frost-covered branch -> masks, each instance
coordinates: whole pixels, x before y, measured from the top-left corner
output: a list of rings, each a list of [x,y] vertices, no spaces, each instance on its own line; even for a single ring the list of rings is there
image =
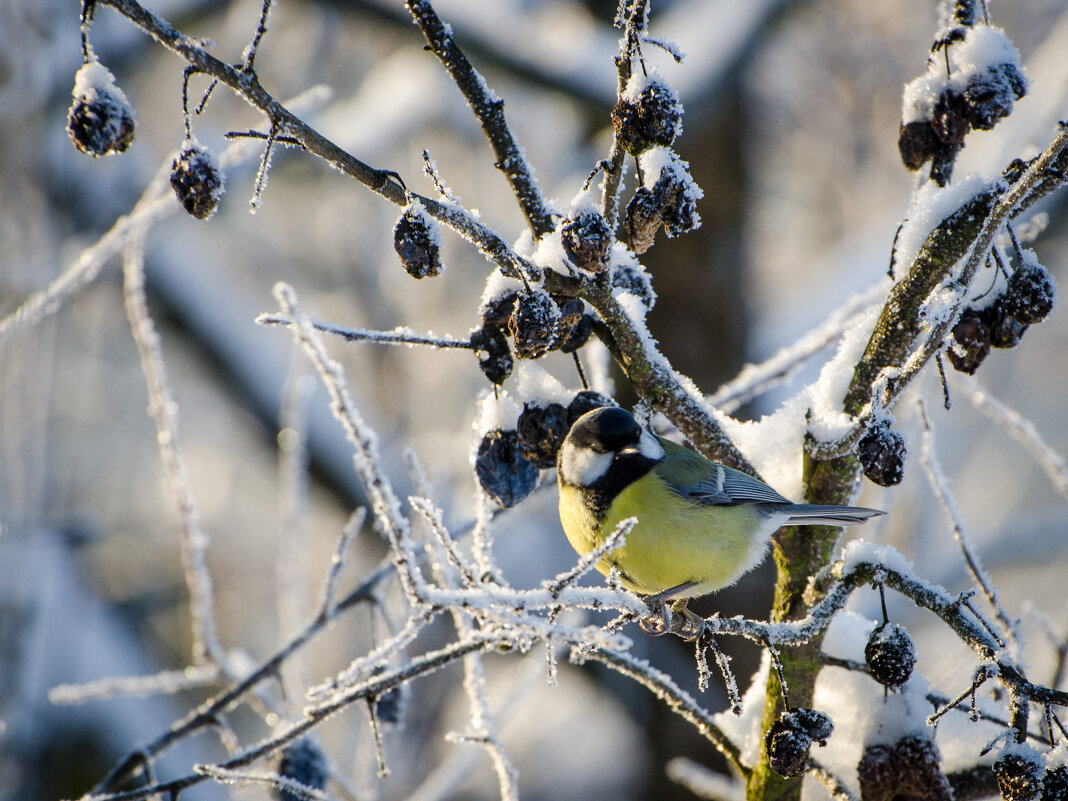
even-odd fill
[[[230,65],[208,53],[199,40],[182,34],[168,22],[133,0],[99,0],[100,6],[109,6],[141,28],[162,45],[187,61],[196,71],[212,77],[229,87],[266,115],[272,126],[296,142],[304,149],[391,202],[404,208],[414,198],[418,199],[430,214],[476,246],[484,255],[508,274],[517,275],[523,262],[512,250],[503,239],[468,212],[452,204],[446,204],[407,192],[398,181],[395,172],[372,167],[348,153],[306,123],[263,88],[254,72]]]
[[[134,230],[127,241],[123,256],[124,286],[124,301],[131,332],[137,346],[148,392],[148,411],[156,426],[160,459],[170,491],[178,507],[181,554],[184,576],[189,594],[192,619],[193,663],[198,666],[212,661],[226,672],[228,663],[216,634],[212,581],[205,562],[208,537],[201,527],[199,513],[188,482],[185,466],[178,447],[177,424],[177,407],[165,371],[160,340],[148,310],[144,284],[144,230]]]
[[[495,165],[506,177],[535,237],[539,238],[555,227],[531,168],[522,149],[517,142],[504,116],[504,102],[486,85],[485,80],[474,68],[456,43],[451,27],[442,21],[428,0],[407,0],[406,4],[416,23],[424,35],[431,51],[440,59],[471,107],[494,151]]]
[[[955,380],[965,388],[965,395],[972,405],[994,422],[1003,428],[1027,450],[1046,474],[1054,488],[1062,496],[1068,499],[1068,464],[1063,456],[1054,450],[1044,439],[1031,421],[1023,417],[1015,410],[1007,406],[972,378],[967,376],[957,376]]]

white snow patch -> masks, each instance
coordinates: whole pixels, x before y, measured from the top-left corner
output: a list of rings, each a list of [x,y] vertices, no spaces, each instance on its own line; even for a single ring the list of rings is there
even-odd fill
[[[514,396],[520,402],[543,406],[554,402],[567,406],[572,395],[558,379],[538,365],[528,360],[520,360],[516,366],[510,379]]]

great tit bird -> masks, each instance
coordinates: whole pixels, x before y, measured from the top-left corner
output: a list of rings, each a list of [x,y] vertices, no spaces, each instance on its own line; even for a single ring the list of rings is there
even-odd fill
[[[622,546],[600,560],[596,567],[605,576],[615,567],[623,586],[656,602],[675,601],[677,611],[685,611],[685,601],[729,586],[764,558],[772,534],[783,525],[854,525],[885,512],[861,507],[794,504],[764,483],[744,473],[709,460],[695,452],[644,430],[630,413],[618,407],[602,407],[586,413],[574,422],[558,453],[559,514],[566,537],[579,554],[587,554],[613,532],[621,521],[633,516],[639,519]]]

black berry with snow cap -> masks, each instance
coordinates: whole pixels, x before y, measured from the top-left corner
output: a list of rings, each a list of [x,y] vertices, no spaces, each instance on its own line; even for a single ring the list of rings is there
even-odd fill
[[[494,384],[501,385],[511,373],[514,365],[514,360],[506,336],[501,328],[490,325],[484,325],[474,331],[471,336],[471,346],[477,356],[480,368],[486,377]]]
[[[187,141],[171,163],[170,184],[177,198],[187,213],[198,219],[204,220],[210,218],[216,210],[224,188],[224,177],[214,156],[206,147]]]
[[[510,507],[519,503],[536,488],[538,480],[538,469],[524,456],[519,444],[517,431],[494,429],[484,435],[479,445],[475,462],[476,476],[481,487],[493,500],[503,507]]]
[[[421,206],[409,206],[400,217],[394,229],[394,248],[405,269],[412,277],[420,279],[439,275],[443,270],[440,252],[438,224],[425,211]]]
[[[591,272],[600,272],[606,269],[608,262],[608,256],[612,241],[612,232],[603,216],[595,211],[585,211],[567,219],[561,227],[561,243],[568,257],[574,265]]]
[[[665,170],[654,186],[653,193],[660,203],[661,217],[665,232],[670,239],[697,229],[700,225],[700,217],[697,211],[697,200],[692,191],[693,185],[688,176],[681,175],[673,169]]]
[[[556,465],[558,451],[569,430],[567,409],[561,404],[553,402],[545,405],[525,404],[517,423],[518,442],[523,455],[539,469],[547,469]]]
[[[305,737],[288,745],[282,750],[278,768],[278,774],[315,790],[324,790],[330,774],[326,758],[315,742]],[[303,797],[291,791],[277,787],[272,790],[277,801],[300,801]]]
[[[864,474],[871,481],[881,486],[895,486],[902,481],[907,448],[904,437],[898,432],[890,427],[886,421],[880,421],[870,427],[858,444],[857,456],[861,463]]]
[[[1056,287],[1052,277],[1046,268],[1034,261],[1025,260],[1010,277],[1003,300],[1004,311],[1023,324],[1030,324],[1042,322],[1054,308],[1056,301]]]
[[[966,309],[952,331],[952,340],[945,352],[954,369],[967,374],[974,374],[979,366],[989,353],[991,346],[991,335],[990,330],[979,313],[971,309]]]
[[[771,728],[765,738],[765,745],[770,767],[785,778],[793,778],[802,775],[807,765],[809,753],[812,743],[816,741],[823,745],[834,729],[830,720],[824,713],[812,709],[802,708],[783,713]]]
[[[615,401],[593,390],[584,390],[577,393],[571,400],[567,408],[567,421],[568,429],[584,414],[595,409],[610,406],[616,406]]]
[[[998,121],[1008,116],[1011,112],[1015,101],[1024,95],[1026,84],[1017,67],[1012,64],[1003,64],[980,73],[970,75],[964,94],[968,118],[972,126],[978,130],[991,130]]]
[[[681,133],[683,109],[677,95],[671,87],[660,81],[652,81],[640,94],[637,103],[638,114],[642,122],[644,138],[652,144],[669,148]]]
[[[1015,746],[1003,752],[994,762],[993,769],[1002,797],[1006,801],[1029,801],[1038,797],[1042,790],[1043,771],[1038,754],[1026,747]]]
[[[1041,797],[1042,801],[1068,801],[1068,765],[1061,765],[1046,769],[1043,778],[1043,785]]]
[[[557,325],[560,315],[560,310],[548,293],[538,288],[530,291],[521,293],[517,298],[515,307],[508,323],[508,329],[514,341],[515,354],[522,359],[534,359],[543,355],[553,348],[557,339]]]
[[[79,151],[95,158],[125,152],[133,142],[135,131],[135,111],[107,68],[95,60],[84,64],[77,72],[73,92],[73,101],[68,113],[66,129],[71,141]]]
[[[885,623],[874,630],[865,647],[865,659],[870,673],[877,682],[892,689],[898,688],[908,680],[915,666],[916,658],[914,645],[906,629],[898,624]]]

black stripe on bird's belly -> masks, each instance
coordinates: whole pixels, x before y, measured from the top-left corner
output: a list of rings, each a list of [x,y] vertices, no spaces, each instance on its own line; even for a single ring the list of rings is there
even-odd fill
[[[603,519],[615,498],[629,485],[643,477],[658,463],[637,452],[621,455],[616,455],[612,464],[602,477],[589,486],[577,488],[581,494],[585,505],[594,515],[599,520]]]

